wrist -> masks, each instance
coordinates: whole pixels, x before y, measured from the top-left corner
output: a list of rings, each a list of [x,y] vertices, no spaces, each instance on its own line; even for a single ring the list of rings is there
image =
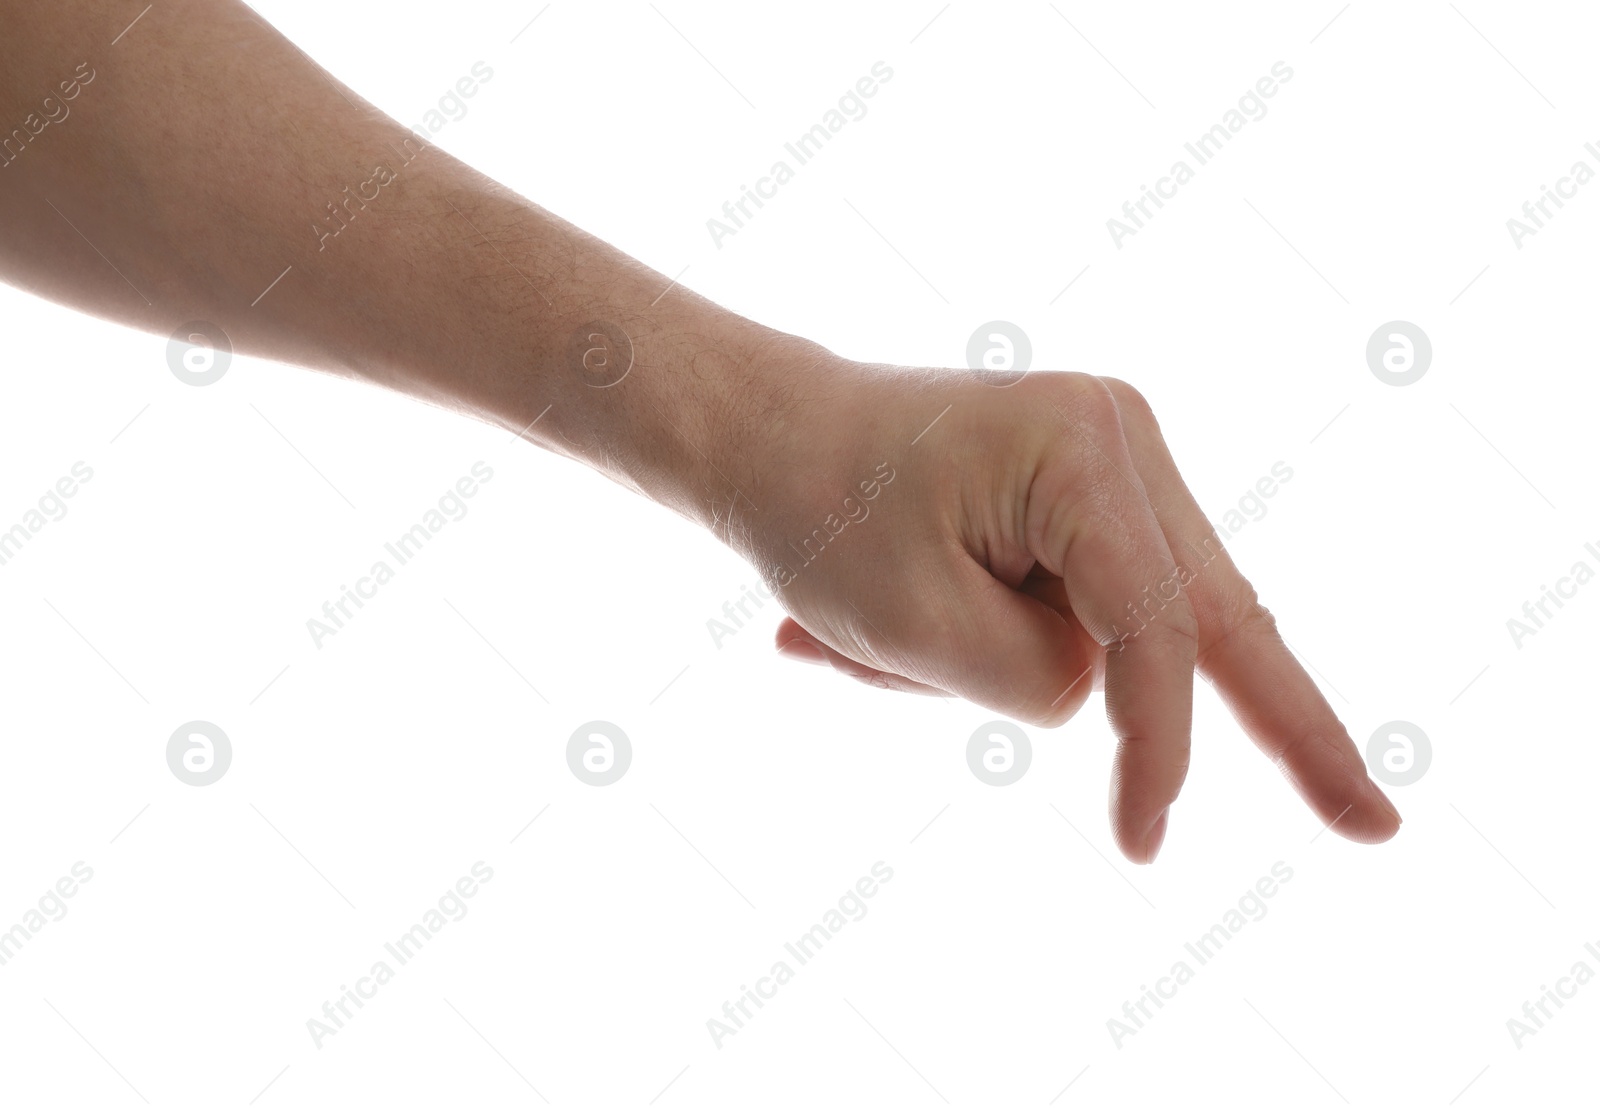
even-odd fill
[[[763,519],[777,515],[792,498],[796,486],[817,478],[819,465],[830,449],[832,400],[846,390],[859,368],[813,341],[741,321],[735,335],[726,342],[698,350],[691,356],[689,374],[706,389],[697,402],[667,413],[679,430],[684,448],[672,458],[671,472],[663,475],[661,501],[708,529],[743,557],[756,557],[752,539]]]
[[[517,373],[523,383],[505,403],[479,407],[480,413],[543,447],[594,468],[620,484],[707,528],[741,554],[750,554],[742,538],[771,499],[780,496],[784,470],[812,469],[807,449],[815,444],[819,408],[848,363],[814,343],[743,319],[692,294],[675,291],[672,311],[632,310],[615,296],[600,307],[590,302],[568,312],[557,298],[557,314],[536,326],[534,365]]]

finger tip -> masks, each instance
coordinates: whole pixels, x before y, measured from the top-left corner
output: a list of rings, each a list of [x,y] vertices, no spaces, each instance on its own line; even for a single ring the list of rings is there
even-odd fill
[[[1116,827],[1115,837],[1122,854],[1133,864],[1142,866],[1149,865],[1154,862],[1164,842],[1169,822],[1170,807],[1163,810],[1151,821],[1143,823],[1143,832],[1136,831],[1140,824],[1121,824]]]
[[[1403,818],[1395,805],[1377,784],[1368,777],[1368,790],[1373,800],[1375,830],[1381,834],[1374,842],[1385,842],[1396,835],[1403,823]]]
[[[1385,798],[1384,804],[1368,803],[1362,805],[1332,827],[1342,838],[1365,845],[1375,845],[1389,841],[1397,834],[1402,824],[1401,816]]]
[[[1170,807],[1163,810],[1153,823],[1146,834],[1144,846],[1145,856],[1143,861],[1147,865],[1154,862],[1164,842],[1169,823]]]
[[[1403,824],[1403,820],[1398,813],[1390,806],[1385,818],[1378,822],[1378,837],[1371,842],[1378,843],[1386,842],[1396,836]]]

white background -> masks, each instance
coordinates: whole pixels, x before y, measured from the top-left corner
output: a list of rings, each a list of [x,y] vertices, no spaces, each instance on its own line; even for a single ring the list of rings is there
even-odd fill
[[[495,75],[435,142],[729,308],[863,359],[957,367],[975,326],[999,318],[1027,329],[1037,366],[1119,375],[1145,391],[1201,504],[1216,522],[1279,460],[1294,474],[1230,546],[1360,744],[1387,720],[1412,721],[1432,740],[1422,780],[1390,791],[1406,821],[1389,845],[1363,848],[1326,834],[1201,685],[1192,771],[1158,863],[1135,869],[1117,856],[1104,814],[1112,745],[1099,697],[1060,731],[1030,730],[1034,762],[1017,784],[994,788],[967,769],[966,741],[991,715],[968,705],[886,694],[773,656],[776,605],[718,648],[705,623],[756,579],[731,553],[667,512],[504,434],[372,389],[240,357],[217,385],[194,389],[167,370],[164,342],[0,290],[6,361],[0,528],[11,526],[80,459],[95,475],[0,574],[7,755],[0,795],[0,929],[14,925],[80,859],[94,876],[0,972],[0,1099],[30,1105],[659,1104],[1158,1105],[1210,1091],[1237,1105],[1505,1105],[1560,1101],[1589,1084],[1600,985],[1587,985],[1519,1048],[1506,1024],[1600,940],[1591,856],[1597,584],[1517,646],[1505,623],[1600,543],[1592,496],[1596,182],[1518,249],[1505,224],[1600,139],[1593,15],[1575,4],[880,4],[330,4],[261,0],[257,9],[335,74],[403,122],[414,123],[480,59]],[[305,625],[480,459],[495,471],[469,509],[320,650]],[[704,224],[881,59],[895,77],[748,227],[716,249]],[[1105,224],[1281,60],[1295,76],[1145,229],[1116,248]],[[342,1029],[316,1047],[307,1025],[481,859],[494,879]],[[716,1046],[706,1026],[881,859],[894,879],[741,1030]],[[1116,1043],[1106,1026],[1280,860],[1294,879],[1135,1035]],[[195,788],[167,769],[167,737],[190,720],[214,721],[230,737],[234,762],[218,783]],[[566,768],[567,737],[595,718],[626,730],[634,763],[616,785],[593,788]],[[1392,319],[1425,329],[1434,362],[1414,386],[1381,383],[1365,362],[1368,336]],[[138,28],[84,28],[92,65],[140,47]]]

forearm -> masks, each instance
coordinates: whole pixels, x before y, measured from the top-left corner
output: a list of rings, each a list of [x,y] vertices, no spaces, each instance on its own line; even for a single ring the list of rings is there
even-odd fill
[[[219,324],[236,350],[370,381],[489,420],[593,466],[704,523],[725,522],[750,493],[732,442],[751,433],[752,416],[770,414],[788,389],[786,367],[820,352],[720,309],[427,144],[344,88],[240,3],[169,0],[151,9],[116,47],[105,47],[129,13],[124,4],[12,3],[1,7],[0,127],[20,130],[0,156],[0,277],[40,295],[162,335],[193,319]]]

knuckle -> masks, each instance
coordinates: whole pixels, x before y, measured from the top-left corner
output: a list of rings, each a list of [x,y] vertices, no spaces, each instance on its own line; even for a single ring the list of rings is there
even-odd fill
[[[1270,752],[1270,758],[1282,773],[1288,774],[1308,760],[1332,753],[1336,762],[1347,763],[1349,738],[1318,730],[1308,730],[1290,735]]]
[[[1216,660],[1218,651],[1242,631],[1247,635],[1262,635],[1278,638],[1277,622],[1270,610],[1261,602],[1255,589],[1247,582],[1243,582],[1238,589],[1230,591],[1222,598],[1214,602],[1207,614],[1196,662],[1198,668],[1205,670]]]
[[[1049,402],[1068,425],[1089,431],[1102,436],[1121,436],[1119,414],[1117,401],[1104,379],[1085,373],[1069,372],[1053,375],[1049,383]]]
[[[1102,377],[1100,380],[1113,399],[1123,417],[1154,422],[1155,416],[1152,408],[1146,398],[1131,384],[1121,379],[1113,377]]]
[[[1122,423],[1121,412],[1114,396],[1099,380],[1095,379],[1096,388],[1086,391],[1080,399],[1078,410],[1081,420],[1094,432],[1107,438],[1122,439]]]
[[[1186,599],[1180,596],[1178,602],[1170,606],[1162,625],[1175,646],[1193,658],[1198,654],[1201,638],[1200,623]]]
[[[1128,633],[1113,637],[1107,645],[1119,650],[1125,650],[1131,640],[1141,640],[1183,656],[1192,662],[1198,655],[1201,648],[1203,635],[1202,626],[1186,594],[1180,591],[1170,599],[1163,598],[1164,603],[1149,622]]]

